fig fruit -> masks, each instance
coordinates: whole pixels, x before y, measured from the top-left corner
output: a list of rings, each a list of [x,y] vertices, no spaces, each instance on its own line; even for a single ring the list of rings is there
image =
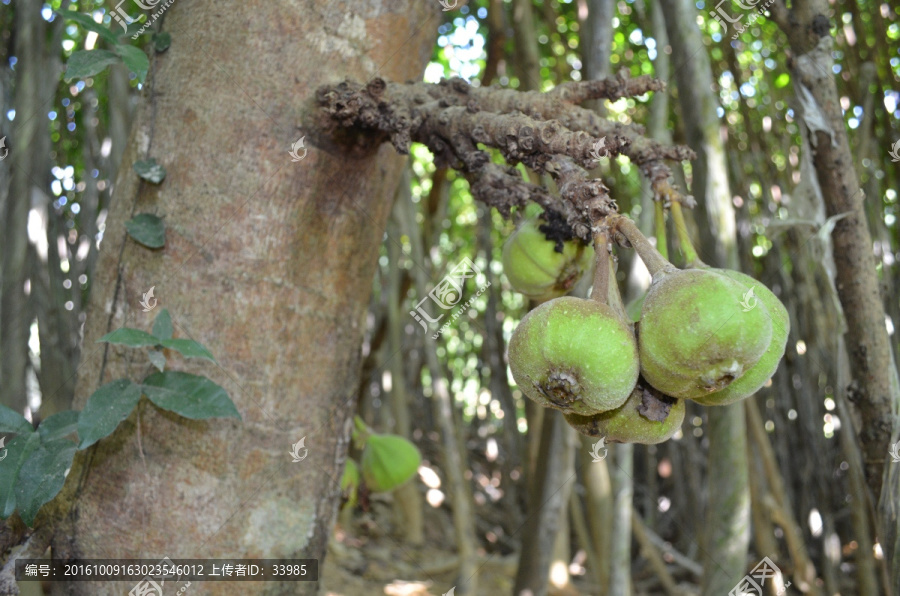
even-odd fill
[[[685,401],[667,396],[656,390],[641,378],[625,403],[617,409],[589,416],[569,414],[564,415],[567,422],[580,433],[590,436],[603,436],[610,442],[652,444],[664,442],[673,436],[681,426],[685,415]]]
[[[764,305],[746,312],[741,306],[747,287],[729,277],[704,269],[667,270],[654,278],[642,308],[639,339],[641,371],[648,383],[666,395],[678,398],[698,398],[723,389],[739,378],[759,361],[768,348],[772,337],[772,320]]]
[[[631,326],[617,316],[611,307],[596,301],[570,297],[560,297],[540,305],[525,316],[512,335],[509,346],[509,362],[513,377],[524,394],[541,405],[570,413],[589,415],[614,409],[622,405],[630,394],[638,378],[639,364],[636,341]]]
[[[768,348],[758,362],[750,368],[739,378],[722,390],[694,399],[699,403],[707,406],[732,404],[754,394],[774,375],[784,354],[790,329],[789,315],[780,300],[763,284],[751,277],[738,271],[718,269],[711,269],[715,272],[741,283],[746,287],[742,309],[764,306],[771,318],[772,335]]]
[[[594,259],[593,247],[584,245],[579,240],[559,241],[548,239],[540,228],[545,223],[536,217],[524,221],[504,244],[502,258],[504,271],[512,287],[518,292],[536,301],[545,301],[567,294],[591,266]]]
[[[392,491],[406,483],[414,477],[421,461],[420,453],[413,443],[401,436],[389,434],[372,434],[367,437],[361,460],[361,475],[368,488],[372,492],[387,492]]]

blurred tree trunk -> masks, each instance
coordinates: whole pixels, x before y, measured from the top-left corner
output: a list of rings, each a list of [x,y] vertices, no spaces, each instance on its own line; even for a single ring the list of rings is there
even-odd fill
[[[45,22],[41,16],[42,4],[18,2],[15,11],[15,54],[17,58],[15,90],[13,106],[16,114],[11,133],[6,140],[10,170],[10,188],[2,219],[3,231],[2,278],[0,282],[0,402],[21,413],[26,408],[26,368],[28,364],[28,340],[32,311],[25,294],[25,284],[29,277],[27,224],[34,181],[43,179],[46,175],[37,171],[38,164],[43,164],[45,160],[38,159],[37,144],[40,126],[44,123],[44,111],[48,100],[41,95],[44,72],[43,53]]]
[[[89,306],[75,406],[80,407],[98,386],[121,376],[141,377],[147,364],[133,352],[95,343],[101,335],[125,325],[149,330],[157,311],[145,314],[136,306],[141,294],[154,285],[159,304],[170,310],[178,337],[192,337],[210,347],[221,368],[176,360],[174,366],[210,376],[229,391],[244,421],[191,421],[163,412],[146,403],[108,439],[76,457],[64,494],[75,506],[52,544],[58,556],[123,558],[202,557],[324,557],[340,495],[339,481],[347,448],[360,363],[360,346],[377,253],[404,162],[388,144],[354,144],[355,157],[313,131],[323,121],[313,95],[319,85],[349,77],[365,80],[377,73],[394,81],[419,77],[434,45],[433,30],[440,7],[403,1],[389,5],[358,3],[336,12],[330,3],[309,0],[289,9],[279,3],[250,2],[223,12],[213,0],[174,4],[165,12],[165,28],[175,39],[169,51],[154,56],[128,149],[122,161]],[[149,251],[126,236],[124,222],[140,211],[164,214],[168,232],[165,249]],[[293,582],[258,585],[220,582],[204,584],[204,594],[316,594],[316,583]],[[164,183],[153,187],[134,176],[132,162],[152,156],[168,170]],[[89,595],[123,593],[133,586],[77,581],[56,591]],[[311,452],[305,462],[292,464],[287,451],[302,436]],[[294,163],[286,150],[303,135],[309,150],[302,161]],[[234,87],[229,102],[222,102],[223,74]]]
[[[691,0],[661,1],[665,13],[669,40],[675,55],[682,60],[674,67],[680,105],[689,145],[697,152],[698,158],[693,164],[693,195],[697,197],[698,207],[695,211],[701,230],[700,254],[709,264],[738,269],[735,220],[728,180],[724,148],[720,135],[720,124],[717,114],[718,103],[712,88],[713,80],[709,57],[696,22],[696,8]],[[750,516],[746,433],[743,407],[740,403],[729,406],[708,408],[709,464],[709,506],[702,540],[706,553],[702,593],[706,596],[728,593],[745,574],[750,532]]]

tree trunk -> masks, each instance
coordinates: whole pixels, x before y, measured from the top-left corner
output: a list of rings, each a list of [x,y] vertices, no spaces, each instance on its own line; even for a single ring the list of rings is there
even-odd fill
[[[244,420],[191,421],[162,412],[147,402],[111,437],[78,456],[69,475],[68,500],[79,497],[65,527],[54,539],[55,552],[63,556],[120,558],[203,557],[318,558],[321,565],[340,496],[339,482],[347,447],[360,363],[360,345],[377,254],[404,161],[390,145],[356,144],[352,156],[314,132],[320,116],[314,97],[317,86],[349,77],[365,80],[377,73],[393,80],[418,78],[430,54],[440,6],[402,1],[388,4],[356,3],[336,12],[330,3],[307,1],[297,5],[256,1],[225,9],[211,0],[174,4],[165,12],[165,27],[173,36],[170,50],[155,56],[118,180],[90,300],[76,400],[79,408],[99,385],[124,376],[141,378],[149,369],[141,356],[95,341],[105,333],[124,326],[149,329],[156,312],[142,313],[136,302],[153,285],[160,305],[171,311],[177,337],[191,337],[209,346],[220,367],[176,360],[174,366],[209,376],[228,390]],[[205,582],[197,594],[315,594],[316,583]],[[143,211],[166,216],[166,248],[151,252],[125,236],[124,221]],[[154,157],[169,173],[159,187],[139,181],[130,167],[134,160]],[[68,586],[68,594],[122,594],[132,587],[114,583],[77,582]],[[310,454],[302,463],[291,463],[288,449],[303,436]],[[287,149],[303,135],[309,150],[302,161],[293,163]]]
[[[0,269],[2,273],[2,286],[0,290],[0,389],[0,402],[22,414],[26,406],[26,372],[28,349],[27,344],[32,312],[25,293],[25,282],[29,277],[27,223],[34,180],[42,178],[33,171],[35,167],[34,156],[39,127],[43,123],[41,106],[48,101],[41,96],[43,62],[42,52],[45,30],[40,3],[19,3],[16,8],[15,23],[15,53],[17,60],[14,107],[16,111],[13,129],[6,143],[11,166],[10,189],[2,219],[3,229],[3,248]]]
[[[900,585],[900,468],[891,465],[888,457],[889,443],[900,439],[900,396],[890,382],[896,371],[891,357],[870,232],[864,209],[865,198],[855,171],[839,96],[832,69],[834,62],[829,3],[822,0],[791,2],[792,8],[789,12],[780,1],[774,5],[773,17],[786,35],[792,51],[796,53],[789,62],[794,86],[803,104],[803,117],[810,129],[810,140],[814,150],[813,161],[829,217],[844,214],[850,215],[837,221],[832,235],[838,294],[847,320],[846,343],[853,377],[847,389],[849,400],[854,403],[862,419],[859,438],[863,453],[867,483],[874,496],[879,499],[880,541],[893,576],[892,585]]]

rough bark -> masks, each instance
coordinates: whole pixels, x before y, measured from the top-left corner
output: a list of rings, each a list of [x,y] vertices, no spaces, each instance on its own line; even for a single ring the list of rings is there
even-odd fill
[[[315,88],[347,76],[368,78],[378,73],[401,80],[418,77],[430,54],[439,7],[413,3],[355,4],[338,11],[328,2],[306,1],[298,5],[252,2],[224,10],[212,0],[173,4],[165,13],[165,28],[174,38],[169,51],[153,56],[151,71],[118,180],[88,310],[83,357],[75,396],[78,408],[99,385],[123,376],[141,378],[147,369],[142,357],[95,341],[102,335],[123,325],[148,329],[156,312],[141,313],[137,301],[153,285],[160,305],[172,313],[177,336],[193,338],[207,345],[217,357],[219,368],[176,360],[174,366],[209,376],[228,390],[244,420],[188,421],[145,404],[110,437],[76,458],[64,495],[76,505],[54,540],[55,553],[81,557],[311,557],[322,561],[339,499],[339,481],[348,441],[365,314],[377,253],[403,162],[389,147],[358,147],[352,156],[316,145],[310,133],[322,117],[313,97]],[[141,247],[125,235],[124,222],[139,211],[164,215],[168,230],[165,248],[155,252]],[[314,594],[315,583],[268,583],[208,582],[197,586],[197,594]],[[153,156],[169,173],[160,187],[138,181],[130,166],[134,160]],[[67,594],[118,594],[131,588],[113,583],[76,582],[64,588]],[[301,463],[290,463],[289,446],[305,435],[310,456]],[[302,162],[292,162],[287,149],[304,134],[308,151]]]

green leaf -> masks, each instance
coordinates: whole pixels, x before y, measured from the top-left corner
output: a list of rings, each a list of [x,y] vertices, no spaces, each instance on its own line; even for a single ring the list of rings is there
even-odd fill
[[[141,244],[150,248],[162,248],[165,244],[165,225],[161,218],[151,214],[139,214],[132,219],[126,222],[126,229],[129,235],[135,240]]]
[[[148,355],[152,365],[156,367],[160,371],[164,371],[167,361],[165,356],[162,352],[155,350],[151,350]]]
[[[20,414],[4,405],[0,404],[0,433],[31,433],[34,429],[32,424]]]
[[[15,492],[16,479],[21,468],[32,452],[38,448],[41,444],[39,433],[31,432],[17,437],[5,445],[7,455],[0,463],[0,519],[6,519],[14,512],[16,507]]]
[[[171,35],[167,32],[160,32],[162,33],[155,34],[153,38],[154,46],[155,51],[159,53],[165,52],[169,48],[171,44]]]
[[[203,358],[215,363],[215,359],[209,350],[201,344],[191,339],[168,339],[161,342],[164,347],[175,350],[187,358]]]
[[[71,466],[76,449],[75,445],[67,440],[58,440],[41,445],[28,456],[16,481],[15,493],[16,505],[22,519],[28,526],[32,525],[40,508],[55,497],[63,487],[66,475]]]
[[[78,423],[79,412],[74,410],[67,410],[53,415],[42,421],[38,429],[43,444],[52,441],[62,439],[76,432]]]
[[[383,492],[392,491],[404,484],[414,477],[421,461],[420,453],[413,443],[398,435],[384,434],[373,434],[368,437],[362,456],[361,465],[362,476],[371,492]]]
[[[95,22],[91,15],[81,13],[74,11],[64,11],[56,13],[64,19],[74,21],[86,29],[94,32],[113,45],[119,42],[116,36],[106,25]]]
[[[110,65],[121,62],[121,58],[114,53],[107,50],[99,49],[92,50],[82,50],[73,52],[68,61],[65,76],[65,80],[69,80],[79,78],[86,78],[97,74],[101,72]]]
[[[78,447],[79,451],[85,449],[101,439],[111,434],[121,422],[128,417],[140,399],[141,395],[141,387],[128,379],[118,379],[101,387],[90,396],[84,409],[79,416],[77,430],[80,441]]]
[[[168,410],[190,419],[203,419],[215,417],[233,417],[242,419],[232,401],[224,389],[207,378],[187,373],[174,371],[167,371],[153,374],[144,380],[142,389],[145,395],[160,408]]]
[[[173,327],[171,317],[169,311],[164,308],[158,314],[154,321],[152,332],[154,336],[161,340],[166,340],[171,338],[173,333]]]
[[[135,348],[158,345],[161,341],[157,337],[139,329],[127,328],[120,328],[100,338],[97,343],[105,342],[107,343],[120,344]]]
[[[116,47],[116,52],[123,60],[127,68],[136,74],[137,78],[140,83],[144,83],[149,69],[149,60],[145,52],[138,48],[128,44],[118,44]]]
[[[133,166],[134,171],[143,179],[155,184],[159,184],[165,179],[166,171],[164,167],[156,162],[154,158],[136,161]]]

